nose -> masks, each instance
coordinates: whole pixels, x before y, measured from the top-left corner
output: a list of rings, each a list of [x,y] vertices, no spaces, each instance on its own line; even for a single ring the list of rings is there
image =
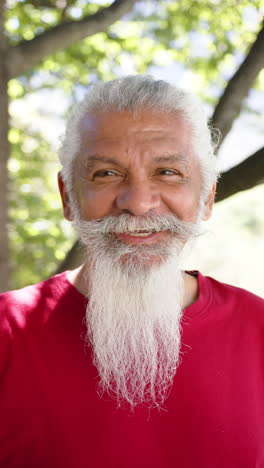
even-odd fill
[[[149,211],[158,209],[160,205],[160,198],[159,194],[151,184],[145,180],[144,181],[127,183],[125,187],[124,186],[116,199],[116,207],[120,210],[124,212],[129,213],[135,216],[141,216],[147,214]]]

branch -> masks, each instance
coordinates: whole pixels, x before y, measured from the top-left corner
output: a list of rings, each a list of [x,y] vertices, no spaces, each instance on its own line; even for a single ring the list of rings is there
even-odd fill
[[[249,52],[245,59],[237,71],[228,83],[215,109],[212,119],[212,124],[221,131],[222,135],[221,143],[230,130],[234,121],[241,111],[242,104],[259,73],[264,66],[264,28],[262,25],[262,28],[258,34],[256,40],[249,51]]]
[[[247,190],[263,183],[264,183],[264,147],[263,147],[238,165],[232,168],[226,172],[222,174],[217,191],[216,198],[216,202],[218,202],[233,195],[238,192],[242,191]]]
[[[93,35],[97,33],[105,31],[109,26],[118,20],[124,15],[129,12],[137,0],[115,0],[110,6],[102,9],[96,13],[85,17],[77,21],[70,21],[62,23],[48,30],[29,41],[24,41],[10,49],[8,61],[8,69],[10,78],[29,72],[31,69],[47,56],[54,53],[60,49],[65,48],[77,41]]]
[[[35,7],[36,8],[56,8],[56,2],[52,2],[49,0],[30,0],[26,3],[29,3]]]

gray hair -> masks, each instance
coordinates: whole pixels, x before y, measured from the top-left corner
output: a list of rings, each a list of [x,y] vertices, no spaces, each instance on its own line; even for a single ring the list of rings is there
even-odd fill
[[[131,111],[135,113],[145,109],[167,113],[181,113],[186,121],[191,125],[193,149],[199,161],[201,170],[202,188],[201,199],[205,199],[212,186],[217,180],[216,158],[214,154],[215,146],[205,113],[198,100],[192,94],[174,86],[163,80],[157,80],[147,75],[137,75],[119,78],[108,82],[100,82],[91,86],[89,91],[83,101],[74,107],[67,123],[66,130],[59,153],[59,157],[62,164],[62,176],[71,198],[75,198],[72,192],[72,177],[74,160],[80,150],[81,143],[80,125],[86,114],[101,111]]]

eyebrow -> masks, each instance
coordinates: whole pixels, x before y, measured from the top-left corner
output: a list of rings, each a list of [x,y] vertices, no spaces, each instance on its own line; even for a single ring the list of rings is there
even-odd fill
[[[171,154],[165,153],[165,154],[154,158],[154,161],[158,163],[162,163],[166,162],[168,163],[187,162],[188,159],[186,154],[180,153],[175,153]]]
[[[97,163],[103,163],[124,167],[122,163],[119,161],[113,158],[104,156],[99,154],[93,154],[95,155],[90,155],[86,160],[86,161],[85,165],[88,170],[93,170]],[[170,154],[166,153],[163,155],[161,155],[153,158],[153,162],[160,164],[163,163],[172,163],[185,162],[186,164],[188,157],[184,154],[180,153],[176,153]]]
[[[113,158],[111,158],[95,154],[97,155],[90,155],[87,159],[85,165],[88,170],[91,170],[97,165],[95,164],[99,162],[113,165],[120,165],[120,162],[117,161]]]

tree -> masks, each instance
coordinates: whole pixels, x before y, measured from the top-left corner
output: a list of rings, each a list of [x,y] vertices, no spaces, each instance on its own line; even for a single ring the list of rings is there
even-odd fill
[[[231,0],[222,5],[219,0],[212,2],[208,0],[185,0],[170,2],[139,2],[135,5],[135,0],[116,0],[108,6],[100,7],[95,3],[88,3],[76,0],[53,0],[7,1],[0,0],[0,119],[3,123],[0,128],[0,276],[1,291],[8,288],[8,238],[7,234],[8,172],[9,147],[8,138],[8,82],[11,96],[15,97],[43,87],[62,86],[66,91],[80,89],[80,84],[87,85],[87,78],[110,78],[119,72],[123,60],[129,56],[136,72],[143,72],[152,64],[176,60],[196,69],[210,90],[209,81],[217,86],[219,99],[209,92],[200,94],[214,105],[212,124],[221,129],[224,140],[241,110],[246,97],[254,84],[264,63],[263,47],[264,43],[264,25],[259,25],[258,31],[248,31],[243,19],[246,9],[252,6],[252,2]],[[223,174],[217,197],[221,200],[241,190],[245,190],[263,182],[263,164],[264,152],[262,148],[236,167]],[[191,49],[197,33],[209,35],[210,39],[207,56],[194,55]],[[19,146],[23,141],[22,129],[10,135],[13,151],[19,152]],[[233,74],[228,81],[218,70],[230,61]],[[242,56],[239,66],[233,58],[239,48]],[[255,0],[253,9],[260,14],[262,2]],[[76,261],[76,246],[74,246],[65,262],[71,257]],[[39,78],[37,84],[32,85],[37,73]],[[78,79],[79,88],[73,84]],[[124,22],[116,22],[125,16]],[[234,35],[229,33],[233,27]]]

